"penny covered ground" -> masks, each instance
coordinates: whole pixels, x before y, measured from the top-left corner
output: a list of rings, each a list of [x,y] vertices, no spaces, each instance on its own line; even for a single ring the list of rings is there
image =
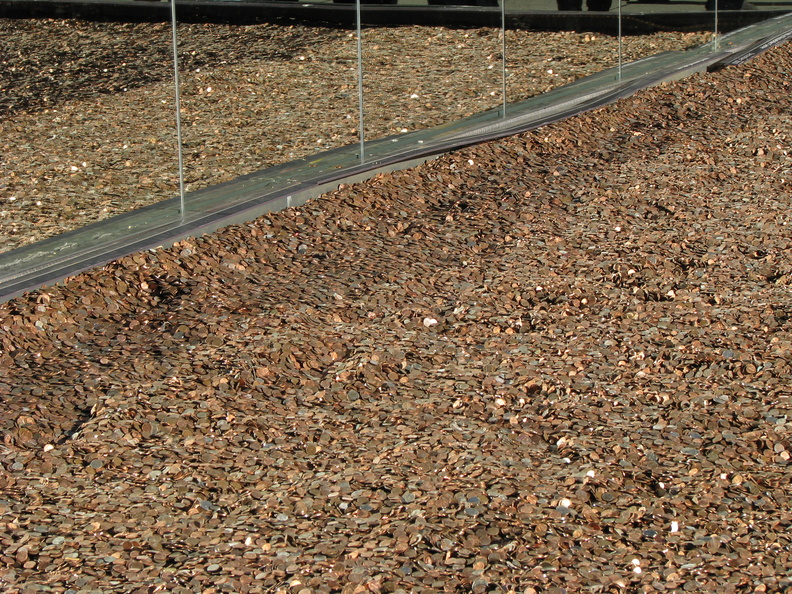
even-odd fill
[[[792,276],[790,216],[792,181],[790,83],[792,48],[788,43],[742,65],[649,89],[607,107],[529,133],[448,154],[420,167],[345,186],[305,205],[159,250],[138,253],[0,306],[0,423],[3,440],[0,476],[0,580],[6,592],[295,592],[782,592],[790,586]]]

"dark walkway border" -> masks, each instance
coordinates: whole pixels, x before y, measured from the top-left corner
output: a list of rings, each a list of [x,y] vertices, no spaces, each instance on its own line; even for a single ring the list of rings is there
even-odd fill
[[[355,5],[331,4],[310,4],[294,2],[242,2],[215,0],[177,0],[178,19],[184,22],[216,22],[242,24],[285,21],[324,24],[352,27],[355,23]],[[0,18],[77,18],[89,20],[140,22],[162,22],[170,20],[170,3],[144,0],[0,0]],[[365,24],[382,26],[395,25],[421,25],[462,27],[501,26],[501,11],[496,7],[428,6],[392,6],[366,5],[362,16]],[[545,31],[585,31],[616,35],[618,31],[618,17],[617,13],[569,12],[526,12],[508,10],[508,27]],[[643,14],[622,14],[622,33],[628,35],[675,30],[698,31],[712,29],[714,15],[710,12],[647,12]],[[778,10],[719,11],[719,31],[728,32],[780,15]]]
[[[705,47],[683,52],[666,52],[624,66],[620,81],[614,69],[598,73],[542,95],[508,106],[506,118],[500,110],[493,110],[439,127],[374,141],[366,145],[368,160],[362,164],[358,161],[357,146],[344,147],[244,176],[230,182],[188,194],[188,211],[180,216],[177,197],[8,252],[0,254],[0,302],[60,280],[134,252],[169,245],[185,237],[203,234],[233,224],[251,220],[265,213],[303,204],[311,198],[333,189],[339,184],[367,179],[380,172],[406,168],[448,151],[530,130],[608,104],[646,87],[729,64],[742,62],[792,37],[792,18],[791,14],[765,21],[721,38],[719,48]]]

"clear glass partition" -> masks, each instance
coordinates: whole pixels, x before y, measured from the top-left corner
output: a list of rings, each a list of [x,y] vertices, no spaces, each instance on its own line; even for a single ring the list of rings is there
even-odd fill
[[[169,23],[124,23],[92,22],[74,19],[0,19],[0,147],[0,253],[173,196],[178,189],[170,33]]]
[[[350,30],[318,26],[260,24],[248,25],[179,23],[178,28],[181,92],[183,150],[186,188],[190,192],[272,166],[315,154],[324,150],[354,143],[357,138],[356,53],[354,35]]]
[[[618,37],[584,30],[585,19],[576,19],[574,14],[582,12],[604,14],[616,7],[615,0],[530,0],[504,0],[506,9],[507,71],[507,97],[509,102],[514,102],[541,94],[618,64]],[[547,27],[547,22],[532,17],[531,12],[547,13],[560,24],[566,21],[566,27],[562,26],[556,31],[548,31],[535,28],[534,23],[540,23]]]
[[[171,23],[92,22],[76,19],[0,19],[0,253],[100,220],[179,195]],[[362,4],[362,63],[366,138],[370,140],[430,128],[502,105],[504,82],[507,102],[518,102],[605,69],[670,50],[681,50],[713,40],[714,32],[735,29],[746,10],[765,18],[792,9],[792,0],[609,0],[539,0],[505,0],[505,35],[497,24],[498,6],[484,10],[481,27],[431,25],[377,26],[372,4]],[[179,24],[178,29],[186,190],[196,190],[331,148],[357,144],[359,137],[357,35],[348,20],[344,28],[301,24]],[[611,20],[603,27],[609,33],[587,32],[572,20],[566,25],[575,31],[549,32],[532,24],[543,19],[594,11]],[[453,0],[399,0],[396,8],[407,11],[436,10]],[[650,16],[660,20],[660,33],[638,34],[633,30]],[[462,0],[488,6],[494,0]],[[461,8],[448,6],[449,16]]]
[[[708,8],[707,0],[668,0],[660,2],[645,0],[621,1],[619,9],[621,15],[623,35],[621,46],[623,63],[632,62],[667,51],[682,51],[703,45],[713,40],[716,15],[714,11]],[[636,28],[640,30],[647,16],[659,19],[658,31],[651,33],[636,33]]]
[[[664,26],[670,30],[647,33],[646,16],[680,8],[669,8],[670,3],[628,2],[616,0],[521,0],[506,0],[506,29],[507,97],[509,102],[519,101],[551,90],[610,68],[614,68],[614,76],[618,77],[618,66],[666,51],[683,50],[703,44],[712,39],[712,30],[684,31],[688,28],[682,15],[676,15],[677,22],[666,20]],[[554,13],[555,18],[568,17],[575,30],[546,31],[534,29],[532,25],[537,22],[547,27],[546,22],[527,12],[532,10]],[[602,16],[596,22],[588,21],[592,29],[586,31],[586,22],[582,15],[593,16],[591,12]],[[576,22],[575,14],[580,14],[582,18]],[[692,10],[694,0],[690,0],[688,5]],[[704,11],[703,0],[699,10]]]
[[[506,87],[507,101],[512,103],[536,96],[618,64],[618,42],[616,37],[597,33],[570,31],[544,31],[531,29],[531,19],[524,16],[525,0],[506,0]],[[554,9],[557,0],[548,0],[535,5],[549,11]],[[565,6],[564,0],[560,0],[561,6]]]
[[[365,136],[368,140],[422,130],[448,123],[502,105],[502,32],[498,26],[467,27],[410,25],[397,27],[365,26],[362,32],[362,56]],[[369,5],[362,5],[362,22],[366,24]]]

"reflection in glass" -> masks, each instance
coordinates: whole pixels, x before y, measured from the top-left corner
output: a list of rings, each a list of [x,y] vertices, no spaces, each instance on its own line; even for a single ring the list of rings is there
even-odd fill
[[[705,31],[686,32],[680,31],[655,33],[648,35],[625,35],[622,39],[623,60],[625,63],[648,57],[666,51],[684,51],[708,43],[712,38],[712,32],[704,30]]]
[[[501,47],[500,30],[496,28],[463,29],[446,27],[405,26],[401,27],[370,27],[363,30],[363,71],[366,139],[373,139],[433,127],[501,105]]]
[[[620,60],[627,63],[665,51],[686,49],[706,43],[712,35],[708,31],[691,32],[667,31],[645,35],[618,35],[616,25],[613,35],[582,31],[565,31],[551,32],[530,30],[530,19],[521,14],[522,0],[507,0],[506,27],[507,101],[514,102],[538,95],[609,68],[618,68]],[[630,3],[616,4],[614,0],[613,12],[621,12],[626,25],[631,18],[636,18],[636,10],[645,10],[647,6],[664,6]],[[680,21],[680,28],[684,28],[684,23]]]
[[[186,188],[189,192],[332,148],[356,143],[357,138],[356,44],[354,30],[303,25],[274,25],[188,24],[180,23],[178,29],[180,52],[183,143]]]
[[[172,196],[177,189],[170,28],[167,23],[102,23],[68,19],[4,19],[0,21],[0,41],[4,63],[0,73],[0,251],[6,251]]]
[[[523,19],[515,18],[507,11],[506,20],[506,93],[508,102],[515,102],[535,96],[617,64],[617,39],[593,33],[532,31],[524,29],[525,23]]]
[[[0,249],[4,251],[151,203],[178,195],[178,170],[176,165],[171,27],[166,23],[99,23],[76,20],[0,19],[0,49],[5,63],[0,75]],[[330,148],[355,144],[358,140],[356,37],[354,30],[302,25],[234,25],[182,24],[178,27],[180,56],[184,77],[185,150],[188,190],[201,188]],[[501,105],[501,40],[498,28],[406,27],[368,27],[364,32],[367,137],[374,138],[430,127]],[[558,11],[557,0],[510,0],[506,7],[507,100],[514,103],[617,64],[619,54],[617,37],[582,31],[549,33],[530,30],[529,20],[516,17],[517,10]],[[685,28],[685,13],[712,11],[712,18],[738,8],[790,9],[792,0],[716,0],[686,0],[632,1],[609,7],[622,11],[625,23],[649,12],[680,12],[679,28]],[[708,42],[714,33],[706,32],[629,35],[622,39],[625,63],[668,50],[680,50]]]

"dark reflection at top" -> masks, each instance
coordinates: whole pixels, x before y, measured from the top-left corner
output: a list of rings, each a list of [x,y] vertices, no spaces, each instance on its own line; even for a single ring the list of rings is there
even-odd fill
[[[391,5],[414,6],[423,4],[433,6],[468,6],[495,7],[499,6],[498,0],[427,0],[423,1],[409,0],[406,2],[398,0],[365,0],[360,3],[367,5]],[[355,0],[331,0],[337,4],[355,4]]]
[[[623,0],[620,7],[618,0],[504,0],[508,11],[533,12],[580,11],[605,12],[621,10],[627,13],[668,13],[677,12],[682,13],[720,10],[727,11],[741,10],[754,11],[788,11],[792,9],[792,0]],[[407,10],[420,6],[477,7],[488,7],[495,8],[501,5],[501,0],[362,0],[361,4],[368,6],[389,6]],[[290,2],[306,4],[327,4],[354,5],[356,0],[257,0],[261,3],[274,2]]]

